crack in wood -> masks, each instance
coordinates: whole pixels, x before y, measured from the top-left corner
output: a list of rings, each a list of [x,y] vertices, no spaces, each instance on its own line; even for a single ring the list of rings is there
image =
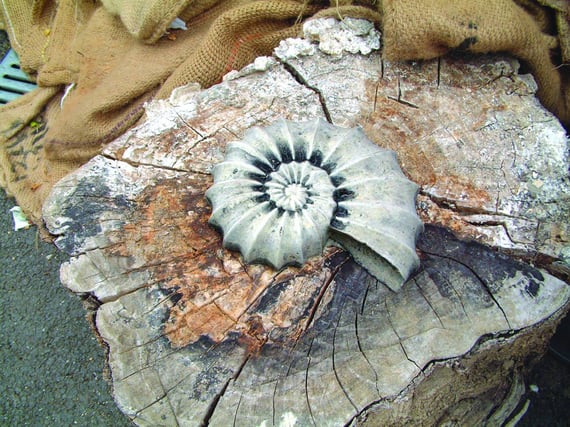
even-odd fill
[[[168,393],[175,389],[180,383],[184,381],[185,377],[170,388],[169,389],[165,389],[159,374],[154,368],[149,368],[149,370],[153,369],[152,370],[158,380],[162,390],[162,395],[158,397],[153,401],[136,411],[134,416],[132,420],[139,418],[141,413],[165,399],[167,400],[172,411],[177,426],[179,426],[178,420],[173,409],[168,396]]]
[[[399,346],[403,353],[405,358],[411,363],[416,366],[416,367],[421,373],[422,369],[417,362],[410,358],[403,344],[402,339],[395,327],[392,318],[387,302],[387,299],[384,299],[384,307],[387,317],[389,323],[392,330],[398,339]]]
[[[436,87],[439,88],[441,83],[441,79],[442,63],[441,57],[438,57],[437,60],[437,70],[436,83]]]
[[[420,194],[428,198],[436,204],[439,208],[452,211],[461,215],[466,214],[473,215],[471,214],[488,215],[500,215],[504,216],[508,218],[518,218],[507,214],[499,213],[495,211],[491,211],[482,207],[469,207],[458,205],[458,200],[442,196],[438,196],[430,192],[424,188],[420,188],[419,194]]]
[[[528,246],[534,246],[534,243],[527,241],[518,240],[513,237],[510,232],[508,224],[505,221],[497,219],[482,219],[478,221],[474,219],[464,218],[465,222],[472,225],[486,227],[495,227],[499,226],[503,229],[506,235],[513,244],[518,244]],[[540,223],[538,221],[535,226],[534,235],[531,239],[535,242],[538,238],[538,231]],[[522,218],[512,217],[510,218],[516,219],[520,219]],[[532,256],[532,253],[527,254]]]
[[[210,422],[221,399],[225,394],[228,387],[231,382],[235,382],[241,373],[245,365],[250,359],[250,355],[246,354],[240,364],[235,371],[232,377],[228,378],[221,389],[213,398],[209,406],[203,419],[200,424],[200,427],[205,427],[209,426]]]
[[[432,311],[435,315],[442,329],[446,329],[446,328],[441,318],[437,312],[435,308],[431,303],[425,294],[422,288],[418,283],[415,277],[412,279],[415,285],[423,299],[424,299]]]
[[[162,333],[158,335],[149,340],[124,349],[121,351],[117,351],[116,354],[119,355],[127,354],[135,350],[140,348],[144,348],[150,344],[157,342],[162,339],[168,339],[167,335],[163,333]],[[152,365],[146,365],[150,368],[152,368]],[[132,375],[133,374],[129,374],[128,376]]]
[[[359,334],[359,315],[357,310],[355,310],[354,323],[354,329],[357,346],[358,350],[362,355],[368,365],[374,374],[374,382],[375,388],[379,396],[381,395],[378,385],[379,377],[377,371],[368,358],[368,357],[362,347]]]
[[[228,291],[227,290],[223,292],[221,292],[214,297],[209,303],[209,304],[213,304],[219,311],[222,315],[222,316],[226,318],[231,322],[233,322],[232,326],[229,327],[224,330],[223,335],[225,336],[229,330],[233,328],[243,314],[243,312],[239,314],[237,320],[233,317],[221,307],[218,305],[217,300],[227,295]]]
[[[182,169],[168,166],[161,164],[156,164],[138,161],[134,161],[130,159],[122,157],[119,159],[105,153],[99,155],[113,161],[123,162],[124,163],[135,168],[142,167],[151,167],[160,170],[160,169],[172,172],[182,173],[186,174],[191,173],[206,176],[210,176],[210,173],[205,172],[198,169],[190,168],[186,169]]]
[[[203,419],[202,419],[200,423],[200,427],[205,427],[209,426],[211,419],[213,416],[217,406],[220,400],[225,393],[228,386],[231,381],[231,378],[225,381],[225,383],[221,390],[212,400]]]
[[[345,308],[346,300],[347,299],[343,299],[342,303],[340,304],[339,311],[335,327],[333,329],[332,352],[331,356],[333,372],[336,380],[341,390],[346,398],[350,403],[353,407],[356,413],[359,412],[358,408],[350,396],[339,376],[336,365],[336,339],[339,328],[340,321]]]
[[[450,260],[457,263],[461,265],[471,272],[476,279],[480,282],[483,288],[494,303],[501,312],[503,317],[506,322],[509,329],[512,329],[512,327],[506,313],[495,297],[493,293],[486,282],[482,278],[471,266],[462,261],[450,256],[446,255],[438,254],[430,252],[423,250],[423,252],[434,257],[437,257]]]
[[[279,377],[275,382],[275,384],[273,388],[273,392],[271,398],[271,415],[272,425],[275,426],[276,407],[275,406],[276,400],[277,394],[276,396],[277,390],[277,386],[279,379]]]
[[[441,272],[435,269],[430,269],[428,273],[431,276],[437,276],[437,280],[434,280],[435,283],[441,282],[447,284],[447,289],[451,289],[458,301],[461,307],[463,312],[467,319],[471,320],[460,294],[457,290],[445,275],[441,274]]]
[[[182,123],[194,132],[201,138],[192,144],[192,146],[187,150],[190,151],[200,142],[203,141],[203,140],[208,137],[202,134],[195,128],[188,123],[178,112],[174,106],[172,110]]]
[[[489,79],[485,82],[480,85],[477,89],[484,88],[482,87],[489,86],[504,77],[505,78],[509,80],[510,82],[514,83],[516,74],[515,72],[512,72],[505,74],[504,70],[501,69],[499,75],[495,76],[494,77]]]
[[[400,336],[398,336],[399,342],[400,347],[403,353],[405,358],[410,362],[414,364],[420,371],[421,373],[422,369],[416,361],[410,358],[407,352]],[[398,335],[397,332],[396,335]]]
[[[321,105],[322,110],[324,115],[326,119],[329,123],[333,124],[332,116],[331,115],[326,104],[326,100],[324,95],[319,88],[314,86],[310,84],[300,72],[290,63],[286,61],[279,59],[279,61],[283,66],[286,71],[290,73],[293,78],[300,84],[310,90],[314,92],[317,96]]]
[[[406,106],[409,107],[416,109],[419,109],[419,106],[411,102],[404,99],[403,98],[401,87],[401,82],[400,77],[398,74],[397,81],[397,97],[392,96],[388,95],[387,98],[394,101]]]
[[[457,367],[460,366],[460,359],[467,355],[474,354],[480,351],[482,347],[492,341],[499,342],[510,338],[515,335],[519,331],[511,330],[508,331],[489,333],[481,335],[475,343],[465,352],[452,357],[444,358],[431,359],[409,385],[411,386],[419,380],[420,375],[429,376],[429,371],[434,369],[438,366],[451,366],[455,369],[461,370],[462,369]],[[526,330],[530,328],[522,328]]]
[[[380,85],[379,81],[375,86],[374,96],[373,107],[373,113],[375,113],[377,109],[378,95]]]
[[[309,394],[308,380],[309,376],[309,371],[311,363],[311,352],[313,344],[315,338],[312,338],[307,352],[307,365],[305,369],[304,388],[304,395],[311,419],[313,426],[318,426],[315,419],[310,401]]]
[[[364,314],[364,310],[367,300],[370,289],[370,283],[369,281],[364,292],[361,303],[360,308],[360,313],[361,315]],[[378,282],[376,280],[375,282],[375,286],[378,286]]]
[[[276,421],[275,417],[277,412],[276,409],[275,404],[277,400],[277,392],[280,382],[281,381],[289,377],[293,365],[296,361],[292,355],[296,350],[300,340],[294,340],[292,346],[288,348],[286,347],[283,348],[285,354],[283,359],[289,361],[286,372],[282,375],[277,375],[277,377],[274,381],[275,384],[273,389],[272,398],[272,425],[276,426]],[[307,391],[307,368],[305,369],[305,398],[308,399],[306,391]],[[309,347],[306,354],[307,360],[307,367],[310,359],[310,347],[312,346],[312,342],[313,338]],[[310,411],[310,407],[307,400],[306,399],[309,411]]]
[[[427,190],[421,189],[420,194],[428,198],[441,209],[453,211],[459,215],[461,220],[470,225],[477,227],[500,227],[509,241],[513,248],[505,247],[501,248],[515,259],[525,262],[531,262],[537,266],[545,269],[551,274],[558,277],[559,275],[556,270],[552,268],[552,259],[548,259],[540,256],[539,245],[539,233],[542,222],[532,219],[509,214],[499,211],[500,195],[498,191],[495,201],[495,211],[458,206],[455,200],[448,198],[434,195]],[[534,223],[532,233],[529,228],[526,240],[517,239],[513,236],[508,220],[523,221]],[[471,215],[480,215],[487,218],[470,218]],[[543,205],[549,203],[544,200]],[[506,178],[504,170],[503,174],[507,183]],[[557,200],[551,203],[560,203]]]
[[[107,295],[103,298],[100,298],[102,304],[110,303],[118,301],[121,298],[126,296],[131,295],[142,289],[148,289],[157,284],[157,282],[150,281],[142,283],[138,286],[133,288],[115,292],[113,295]],[[136,269],[125,271],[115,276],[104,277],[104,280],[92,283],[95,285],[104,284],[111,280],[115,280],[120,278],[123,276],[128,276],[132,273],[140,270]],[[94,285],[93,289],[86,293],[96,298],[96,292],[98,287]],[[91,276],[85,276],[85,278],[94,277],[100,276],[96,273]],[[85,252],[84,256],[88,256],[89,252]],[[102,276],[102,271],[98,270]],[[144,271],[143,269],[139,271]],[[93,264],[96,268],[95,264]]]
[[[557,119],[553,118],[547,118],[549,119],[541,120],[536,120],[532,121],[525,125],[517,125],[517,127],[513,127],[505,128],[501,129],[505,132],[516,132],[520,134],[522,132],[521,131],[534,127],[538,124],[542,124],[555,123],[557,122]],[[512,142],[514,147],[514,142],[517,142],[513,140]]]
[[[239,409],[241,405],[243,395],[241,394],[240,394],[238,402],[235,409],[234,414],[232,425],[232,427],[235,427],[237,423],[238,417]]]
[[[179,349],[173,349],[172,351],[161,356],[155,359],[150,362],[146,362],[144,365],[140,365],[136,370],[121,377],[114,377],[115,382],[123,382],[147,369],[154,369],[154,365],[155,365],[178,353]],[[139,347],[139,346],[131,347],[130,351]],[[163,338],[163,336],[159,336],[158,339]],[[158,341],[155,338],[154,342]],[[117,354],[122,354],[121,352]]]
[[[341,269],[350,258],[347,257],[339,263],[331,273],[330,277],[328,279],[323,285],[320,290],[318,295],[314,302],[310,312],[305,321],[304,329],[303,327],[302,332],[304,334],[312,324],[316,314],[320,306],[322,300],[325,294],[335,277]]]
[[[236,139],[240,139],[241,137],[233,131],[224,125],[222,126],[221,126],[220,130],[224,130],[233,135]],[[268,109],[271,109],[276,98],[272,98],[271,103],[268,107]]]
[[[173,418],[175,422],[175,427],[180,427],[179,421],[171,401],[169,394],[169,392],[176,388],[174,387],[168,390],[164,387],[164,384],[160,375],[157,375],[158,380],[161,388],[165,394],[165,398],[170,409]]]

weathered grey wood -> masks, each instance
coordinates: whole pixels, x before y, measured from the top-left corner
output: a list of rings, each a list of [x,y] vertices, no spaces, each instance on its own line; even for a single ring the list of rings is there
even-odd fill
[[[379,55],[342,54],[342,35],[329,56],[307,40],[287,40],[276,50],[276,58],[261,58],[241,72],[233,73],[221,84],[202,91],[190,86],[178,89],[169,100],[148,104],[146,121],[108,146],[105,152],[59,183],[44,208],[44,218],[59,247],[73,256],[61,269],[62,282],[74,292],[91,294],[102,303],[96,314],[96,329],[108,346],[115,398],[122,411],[140,425],[342,425],[351,423],[375,425],[430,424],[450,422],[500,424],[513,410],[524,386],[523,377],[528,362],[542,353],[556,323],[569,307],[570,289],[560,278],[568,278],[570,246],[567,238],[569,200],[567,141],[561,125],[536,102],[532,78],[516,75],[517,62],[502,57],[460,58],[409,64],[384,64]],[[421,186],[418,209],[425,223],[446,226],[468,241],[459,240],[443,228],[428,226],[418,245],[423,266],[397,294],[373,279],[338,248],[329,248],[302,267],[275,271],[260,265],[245,266],[237,254],[222,249],[220,236],[206,224],[210,211],[203,193],[211,185],[210,168],[222,159],[225,146],[252,125],[265,125],[279,117],[300,120],[322,116],[344,126],[361,125],[375,143],[396,150],[403,170]],[[350,26],[325,29],[357,32],[343,46],[360,50],[374,45],[374,33],[362,23],[350,22]],[[507,257],[504,253],[536,264],[541,270]],[[310,30],[318,40],[322,21]]]

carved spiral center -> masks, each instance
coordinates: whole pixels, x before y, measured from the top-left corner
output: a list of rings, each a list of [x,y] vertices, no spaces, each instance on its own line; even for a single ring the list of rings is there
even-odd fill
[[[281,164],[277,170],[269,174],[268,178],[265,184],[266,192],[269,196],[269,199],[277,208],[292,212],[299,212],[323,197],[328,197],[332,202],[332,196],[334,187],[327,173],[323,170],[313,165],[307,161],[295,162]]]
[[[289,210],[296,211],[303,208],[307,204],[308,196],[308,192],[306,188],[299,184],[291,184],[284,188],[284,208]]]

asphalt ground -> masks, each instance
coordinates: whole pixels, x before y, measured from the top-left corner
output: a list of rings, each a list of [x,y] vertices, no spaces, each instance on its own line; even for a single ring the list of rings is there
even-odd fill
[[[98,342],[87,318],[87,312],[80,298],[65,289],[59,281],[59,266],[68,258],[53,245],[41,240],[36,227],[14,232],[10,210],[16,203],[0,189],[0,426],[83,426],[120,427],[133,425],[117,408],[111,396],[111,387],[105,375],[107,371],[104,349]],[[529,391],[527,397],[530,401],[529,410],[518,425],[522,427],[546,426],[551,427],[570,427],[570,366],[548,352],[527,378],[536,391]],[[0,59],[9,47],[5,32],[0,31]]]
[[[41,240],[36,227],[24,230],[14,231],[10,210],[14,205],[14,200],[5,197],[5,193],[1,191],[0,204],[0,426],[128,426],[132,424],[117,408],[111,396],[111,387],[104,377],[105,370],[105,349],[98,343],[86,317],[86,311],[79,297],[66,290],[59,282],[59,265],[68,258],[54,246]]]

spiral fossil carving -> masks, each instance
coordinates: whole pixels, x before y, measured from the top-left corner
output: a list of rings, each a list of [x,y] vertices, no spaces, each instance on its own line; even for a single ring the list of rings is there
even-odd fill
[[[423,227],[414,209],[418,186],[406,178],[400,169],[394,152],[380,148],[369,140],[360,128],[347,129],[332,125],[320,119],[307,122],[293,122],[280,119],[266,128],[255,127],[248,130],[242,140],[230,143],[227,149],[225,160],[213,168],[214,183],[205,194],[213,208],[209,223],[223,232],[223,247],[240,252],[247,263],[265,263],[277,269],[287,265],[301,265],[310,257],[320,255],[330,240],[348,250],[356,261],[379,280],[394,290],[399,289],[419,263],[415,248],[415,241]]]

